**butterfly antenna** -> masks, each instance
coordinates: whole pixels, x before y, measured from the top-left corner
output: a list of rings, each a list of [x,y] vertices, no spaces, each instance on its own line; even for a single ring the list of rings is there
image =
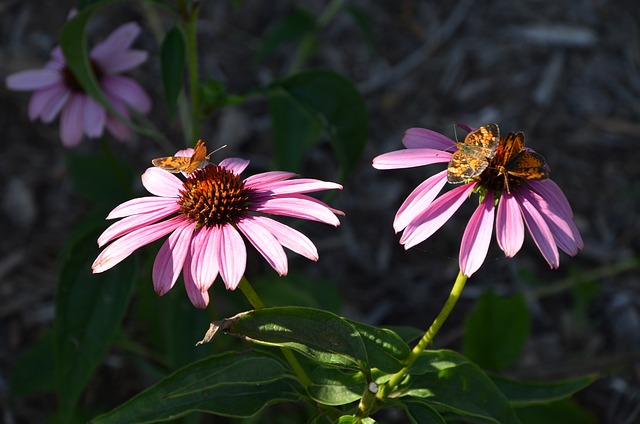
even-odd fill
[[[211,152],[206,156],[207,160],[209,160],[210,156],[219,151],[227,147],[227,145],[224,145],[220,147]]]

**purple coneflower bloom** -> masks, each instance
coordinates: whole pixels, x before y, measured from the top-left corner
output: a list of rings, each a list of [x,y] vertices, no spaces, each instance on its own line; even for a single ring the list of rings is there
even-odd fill
[[[29,103],[28,112],[30,120],[40,119],[46,123],[50,123],[61,113],[60,134],[63,144],[68,147],[78,146],[84,133],[90,138],[102,137],[105,127],[117,139],[123,141],[130,138],[130,130],[128,126],[111,115],[85,92],[67,66],[59,45],[51,53],[51,59],[43,69],[22,71],[8,76],[6,80],[7,87],[12,90],[34,91]],[[135,23],[128,23],[118,28],[104,41],[93,48],[89,55],[92,68],[107,99],[124,117],[129,118],[128,108],[143,114],[149,112],[151,105],[150,99],[140,85],[132,79],[118,74],[132,69],[143,63],[147,58],[147,52],[131,49],[131,45],[140,32],[140,27]]]
[[[185,181],[159,168],[149,168],[142,176],[143,185],[153,196],[134,199],[119,205],[108,215],[107,219],[124,218],[109,227],[98,239],[99,246],[113,242],[102,251],[92,265],[93,273],[102,272],[113,267],[139,248],[169,234],[157,255],[153,267],[152,275],[155,291],[160,295],[167,293],[173,286],[182,270],[187,293],[194,306],[205,309],[209,301],[208,290],[219,273],[227,288],[233,290],[237,287],[245,271],[247,255],[243,234],[280,276],[287,274],[288,265],[283,246],[314,261],[318,259],[316,247],[304,234],[267,216],[280,215],[322,222],[335,226],[340,225],[336,214],[343,214],[305,193],[342,188],[339,184],[312,179],[292,179],[296,174],[278,171],[260,173],[242,180],[239,175],[248,165],[249,161],[230,157],[217,165],[209,165],[190,174]],[[192,149],[183,152],[189,154]]]
[[[573,257],[583,246],[583,241],[573,220],[573,213],[567,200],[560,188],[551,179],[529,180],[502,175],[490,164],[480,177],[453,189],[436,198],[447,182],[447,170],[437,173],[416,187],[400,207],[395,217],[394,228],[396,232],[403,231],[400,242],[407,250],[427,239],[441,227],[473,192],[479,192],[483,198],[468,223],[462,239],[459,260],[461,272],[468,277],[478,270],[486,257],[492,234],[495,215],[496,239],[507,257],[513,257],[522,247],[526,226],[535,243],[552,269],[559,266],[559,248]],[[387,153],[374,158],[373,166],[378,169],[408,168],[438,163],[447,163],[456,149],[454,141],[440,134],[427,129],[413,128],[406,131],[403,142],[406,149]]]

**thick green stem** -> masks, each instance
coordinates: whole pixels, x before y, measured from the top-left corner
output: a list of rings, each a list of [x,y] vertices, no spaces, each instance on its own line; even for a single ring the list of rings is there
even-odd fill
[[[281,350],[285,358],[292,368],[300,381],[305,386],[309,386],[312,382],[291,350],[281,346]],[[254,308],[259,309],[264,308],[265,305],[257,293],[250,284],[247,279],[243,276],[238,286],[247,299]]]
[[[383,400],[397,387],[408,372],[410,368],[432,341],[450,314],[457,302],[467,281],[467,277],[460,271],[452,288],[449,296],[442,309],[430,327],[422,338],[414,348],[405,363],[405,367],[391,377],[387,384],[382,387],[377,396],[379,399]]]

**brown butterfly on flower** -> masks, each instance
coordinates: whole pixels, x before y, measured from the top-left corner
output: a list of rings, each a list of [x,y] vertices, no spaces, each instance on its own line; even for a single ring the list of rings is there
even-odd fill
[[[495,156],[500,140],[498,124],[491,123],[480,127],[468,133],[463,142],[457,142],[456,146],[460,149],[453,153],[448,165],[447,172],[447,178],[448,182],[454,184],[461,183],[479,176],[489,165],[489,161]]]
[[[208,160],[212,154],[225,147],[223,146],[207,155],[207,146],[203,140],[199,140],[193,150],[193,155],[185,157],[171,156],[157,158],[152,160],[153,165],[169,172],[174,173],[182,172],[189,174],[200,168],[210,161]]]
[[[508,193],[510,193],[509,178],[513,177],[521,179],[534,180],[541,180],[549,177],[548,167],[543,156],[535,152],[525,149],[524,144],[524,135],[522,131],[517,133],[509,133],[506,138],[501,140],[494,159],[491,164],[498,172],[498,176],[504,175],[504,185]]]

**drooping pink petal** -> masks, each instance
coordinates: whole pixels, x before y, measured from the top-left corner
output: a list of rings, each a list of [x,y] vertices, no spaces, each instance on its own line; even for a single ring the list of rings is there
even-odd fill
[[[296,174],[291,172],[279,171],[270,171],[252,175],[248,177],[244,180],[245,186],[255,188],[262,188],[266,184],[268,184],[293,178],[299,176]]]
[[[434,175],[426,180],[413,190],[400,207],[397,212],[394,221],[393,226],[396,233],[402,231],[410,222],[415,220],[431,203],[442,189],[447,181],[447,171],[446,170]]]
[[[288,270],[287,257],[281,245],[275,237],[266,229],[258,223],[255,222],[252,217],[248,216],[242,219],[239,219],[236,223],[239,229],[264,258],[265,258],[271,267],[281,276],[286,275]]]
[[[254,222],[260,225],[269,231],[278,241],[283,246],[313,261],[317,261],[319,257],[316,247],[310,239],[302,233],[286,225],[267,217],[259,216],[254,216],[253,218]]]
[[[203,226],[195,234],[193,240],[193,261],[191,265],[191,271],[196,287],[202,292],[206,292],[211,286],[215,280],[219,272],[219,264],[221,247],[221,230],[216,226],[209,227]]]
[[[245,187],[247,188],[258,189],[268,191],[273,195],[285,195],[299,193],[306,193],[336,189],[340,190],[343,188],[340,184],[313,179],[296,179],[292,180],[282,181],[260,184],[249,184],[245,179]]]
[[[180,191],[183,187],[183,183],[179,178],[172,174],[159,168],[153,167],[149,167],[143,174],[141,178],[144,187],[152,194],[163,197],[169,197],[176,198],[180,195]]]
[[[190,249],[185,260],[185,264],[183,270],[183,274],[186,291],[191,302],[196,308],[205,309],[209,302],[209,296],[207,291],[201,291],[197,286],[191,271],[193,264],[192,249]]]
[[[152,279],[155,292],[160,296],[166,294],[173,286],[183,268],[187,254],[191,246],[191,238],[197,223],[185,222],[184,225],[179,226],[171,233],[158,252],[154,261],[152,272]]]
[[[262,213],[293,217],[321,222],[331,225],[338,226],[340,221],[329,208],[323,202],[305,195],[293,195],[283,198],[259,199],[259,202],[251,206],[252,210]]]
[[[127,71],[135,68],[148,60],[148,52],[140,50],[128,50],[117,54],[109,58],[108,61],[104,61],[100,69],[106,74],[111,74],[111,75]]]
[[[183,216],[178,216],[164,221],[141,228],[125,235],[108,246],[101,252],[92,265],[93,272],[98,273],[106,271],[119,263],[139,248],[156,240],[171,232],[184,223],[185,219]]]
[[[62,78],[59,71],[45,68],[46,69],[29,70],[18,72],[7,76],[6,81],[6,85],[8,89],[18,91],[31,91],[38,90],[52,86],[62,82]]]
[[[477,183],[473,183],[465,184],[450,191],[441,196],[437,199],[415,220],[410,223],[406,228],[399,242],[404,245],[405,249],[408,249],[427,239],[445,223],[465,201]]]
[[[136,198],[125,202],[119,205],[110,212],[106,218],[107,220],[120,218],[132,215],[143,214],[153,212],[160,210],[170,210],[170,213],[176,212],[179,208],[176,198],[161,198],[150,196],[146,197]]]
[[[97,62],[101,70],[106,71],[109,67],[113,58],[129,49],[141,31],[138,23],[130,22],[119,27],[115,30],[103,41],[92,48],[90,54],[91,59]]]
[[[220,227],[221,232],[220,245],[220,274],[228,290],[235,290],[244,274],[246,267],[247,254],[245,245],[239,232],[230,225],[224,225]]]
[[[63,144],[67,147],[74,147],[78,145],[82,139],[84,124],[84,108],[86,95],[79,93],[72,96],[70,100],[65,106],[62,112],[60,124],[60,134]]]
[[[493,192],[489,190],[481,204],[476,209],[468,223],[463,236],[459,256],[460,269],[463,275],[469,277],[479,269],[486,257],[490,243],[492,234],[494,219],[494,199]]]
[[[373,159],[373,167],[380,170],[391,169],[406,168],[417,167],[437,163],[449,162],[452,153],[437,149],[423,148],[416,148],[414,149],[407,149],[390,152],[378,156]]]
[[[403,145],[408,149],[425,148],[451,151],[455,149],[455,142],[449,138],[437,132],[422,128],[411,128],[406,131],[402,141]]]
[[[106,113],[105,109],[89,96],[87,96],[85,104],[84,117],[84,132],[91,138],[96,138],[102,136],[106,122]]]
[[[499,247],[504,252],[507,257],[513,257],[522,247],[524,240],[524,224],[519,204],[513,196],[507,192],[503,192],[500,199],[498,206],[496,222],[496,236]]]
[[[67,87],[62,84],[58,84],[35,92],[30,99],[28,112],[29,118],[32,121],[40,117],[44,123],[50,123],[55,119],[70,98],[72,93]]]
[[[515,198],[519,203],[525,223],[536,245],[551,268],[557,268],[559,265],[559,253],[552,234],[544,218],[532,203],[525,197],[516,194]]]
[[[110,134],[119,141],[124,142],[131,138],[131,131],[128,125],[112,115],[108,115],[107,118],[106,127]],[[128,114],[123,114],[124,116],[128,118]]]
[[[116,222],[110,226],[102,233],[98,239],[98,245],[101,247],[118,237],[154,223],[173,214],[176,210],[168,209],[163,209],[143,214],[126,217]]]
[[[222,167],[239,176],[246,168],[251,161],[238,158],[227,158],[222,160],[218,165]]]
[[[137,112],[144,114],[148,113],[151,108],[151,100],[140,84],[128,77],[120,76],[108,76],[103,78],[101,82],[105,93],[109,94],[110,98],[118,99],[129,107]]]

